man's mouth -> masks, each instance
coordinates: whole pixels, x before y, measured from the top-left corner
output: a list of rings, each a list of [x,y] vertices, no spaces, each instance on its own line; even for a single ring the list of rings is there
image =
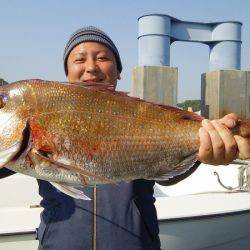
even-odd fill
[[[93,83],[94,82],[99,83],[103,82],[104,79],[94,78],[90,78],[92,79],[87,79],[83,80],[83,82],[88,83]]]

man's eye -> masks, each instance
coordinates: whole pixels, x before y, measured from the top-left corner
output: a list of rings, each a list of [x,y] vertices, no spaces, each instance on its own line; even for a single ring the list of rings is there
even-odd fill
[[[102,56],[103,57],[98,57],[98,60],[102,61],[106,61],[109,60],[108,57]]]
[[[80,59],[75,59],[74,62],[77,63],[83,63],[84,61],[84,59],[82,58],[78,58]]]

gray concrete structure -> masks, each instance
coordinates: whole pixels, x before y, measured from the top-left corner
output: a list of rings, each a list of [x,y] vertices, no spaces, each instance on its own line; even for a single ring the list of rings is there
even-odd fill
[[[202,114],[208,118],[213,119],[217,119],[230,112],[234,112],[242,118],[249,118],[250,114],[250,106],[249,102],[250,90],[249,72],[240,71],[241,63],[241,31],[242,23],[237,21],[215,22],[206,23],[198,22],[183,21],[167,15],[157,14],[140,16],[138,19],[139,32],[138,37],[138,65],[133,71],[133,76],[132,95],[149,100],[155,101],[166,104],[176,105],[177,101],[177,78],[178,80],[177,68],[170,68],[170,47],[172,43],[177,41],[198,42],[208,45],[210,49],[209,56],[209,72],[202,75],[202,89],[201,93],[202,105]]]
[[[250,119],[250,71],[230,70],[220,70],[202,74],[201,93],[201,114],[206,117],[210,119],[216,119],[220,118],[229,113],[233,112],[237,114],[241,119]]]
[[[178,73],[177,68],[164,66],[139,66],[134,68],[133,73],[131,96],[136,96],[142,99],[149,101],[157,102],[159,103],[177,106],[177,79]]]

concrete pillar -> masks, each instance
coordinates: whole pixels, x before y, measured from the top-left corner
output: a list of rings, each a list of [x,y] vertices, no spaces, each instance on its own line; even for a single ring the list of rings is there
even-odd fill
[[[132,83],[131,96],[135,96],[145,100],[175,106],[177,105],[177,90],[178,72],[177,68],[165,66],[138,66],[133,69],[132,78]]]
[[[240,61],[241,63],[241,42],[229,41],[220,41],[222,42],[218,42],[210,44],[209,61],[209,71],[213,72],[212,71],[220,69],[221,70],[226,69],[230,70],[231,69],[235,69],[240,70],[241,66]]]
[[[209,58],[209,71],[222,70],[240,70],[241,64],[241,33],[242,23],[237,21],[213,22],[206,23],[198,22],[183,21],[168,15],[158,14],[151,14],[147,15],[144,15],[138,18],[138,62],[139,66],[170,66],[170,45],[174,42],[178,41],[199,42],[208,45],[210,49]]]
[[[170,37],[171,17],[164,15],[146,15],[138,18],[138,65],[141,66],[149,65],[150,66],[169,66],[170,60]]]
[[[250,71],[230,70],[220,70],[202,74],[201,91],[201,114],[205,117],[211,119],[216,119],[220,118],[229,113],[233,112],[237,114],[241,119],[250,119]]]
[[[209,59],[209,71],[222,70],[240,70],[241,66],[241,33],[242,23],[229,21],[230,22],[223,22],[212,25],[212,35],[211,33],[212,39],[208,44],[210,48]]]

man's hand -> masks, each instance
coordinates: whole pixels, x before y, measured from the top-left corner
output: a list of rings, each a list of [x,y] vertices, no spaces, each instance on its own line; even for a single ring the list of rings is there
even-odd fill
[[[215,165],[226,165],[233,161],[234,159],[238,158],[242,159],[246,159],[250,158],[250,140],[239,136],[233,135],[229,129],[235,127],[238,119],[237,115],[232,113],[225,116],[222,119],[210,121],[205,118],[202,122],[202,126],[199,131],[200,142],[199,155],[199,160],[204,163]]]

